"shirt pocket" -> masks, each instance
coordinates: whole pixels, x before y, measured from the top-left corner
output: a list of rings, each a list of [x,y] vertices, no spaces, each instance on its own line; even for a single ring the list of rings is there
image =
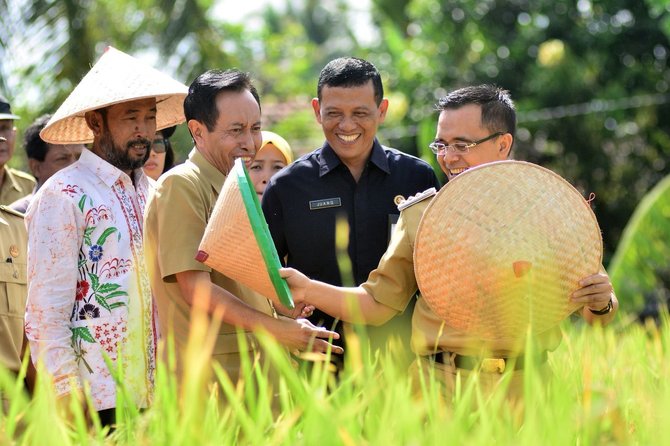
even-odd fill
[[[24,317],[27,294],[27,267],[25,263],[7,262],[0,263],[0,295],[4,294],[4,298],[0,304],[0,312],[12,316]]]
[[[118,350],[127,343],[126,326],[126,320],[116,315],[110,315],[97,318],[83,319],[71,322],[73,330],[79,331],[79,335],[72,335],[75,339],[75,352],[81,354],[81,358],[78,362],[79,369],[83,376],[101,373],[106,376],[109,372],[103,356],[103,351],[113,363],[118,359]]]
[[[246,345],[240,345],[240,340],[237,333],[235,331],[227,333],[221,332],[218,334],[215,346],[214,345],[213,355],[217,355],[237,353],[245,351],[253,351],[256,347],[256,342],[251,333],[245,332],[241,335],[246,339]]]

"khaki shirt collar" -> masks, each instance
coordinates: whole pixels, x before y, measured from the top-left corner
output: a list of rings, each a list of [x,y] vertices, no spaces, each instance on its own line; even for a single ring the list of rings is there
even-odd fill
[[[198,167],[204,179],[211,184],[212,188],[219,194],[224,183],[227,175],[224,174],[214,166],[194,147],[189,154],[188,160]]]
[[[8,169],[7,165],[3,165],[4,172],[3,183],[8,184],[7,181],[9,181],[9,182],[14,189],[14,190],[18,191],[22,191],[21,187],[16,180],[14,174]]]

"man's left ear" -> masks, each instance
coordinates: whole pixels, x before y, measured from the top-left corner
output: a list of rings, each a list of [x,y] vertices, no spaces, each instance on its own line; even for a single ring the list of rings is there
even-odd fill
[[[103,127],[102,124],[102,116],[100,112],[93,110],[95,111],[89,111],[85,113],[85,119],[88,126],[93,133],[95,137],[99,136],[102,132]]]
[[[511,134],[507,133],[503,135],[502,135],[500,139],[500,143],[499,150],[500,153],[502,158],[507,158],[509,155],[513,141],[513,138]]]
[[[35,178],[39,180],[40,174],[40,172],[41,162],[37,160],[32,158],[28,158],[28,165],[31,172]]]
[[[385,119],[388,108],[389,102],[387,98],[383,98],[378,109],[379,109],[381,122]]]

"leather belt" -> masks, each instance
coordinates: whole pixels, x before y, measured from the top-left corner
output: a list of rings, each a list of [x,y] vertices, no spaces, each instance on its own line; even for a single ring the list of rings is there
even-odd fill
[[[453,364],[456,368],[470,370],[480,369],[482,372],[493,373],[502,373],[511,366],[513,370],[523,370],[525,363],[525,359],[523,355],[521,356],[505,358],[485,358],[473,356],[465,356],[450,352],[440,352],[428,356],[429,359],[436,362],[449,365]],[[546,351],[543,352],[537,356],[537,363],[541,364],[547,361],[548,356]]]

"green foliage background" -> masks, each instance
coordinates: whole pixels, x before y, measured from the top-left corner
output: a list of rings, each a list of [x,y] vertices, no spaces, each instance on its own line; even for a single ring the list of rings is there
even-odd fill
[[[622,310],[652,316],[657,306],[666,305],[670,299],[670,233],[670,175],[661,181],[651,192],[646,195],[636,210],[626,228],[623,236],[610,265],[611,279],[620,299]]]
[[[205,69],[236,67],[252,72],[263,95],[264,126],[285,135],[297,153],[306,153],[321,143],[322,135],[313,118],[309,101],[315,94],[318,72],[331,58],[350,54],[370,59],[382,72],[391,106],[389,116],[379,134],[383,142],[435,162],[425,145],[433,138],[436,119],[432,104],[447,91],[468,84],[487,82],[508,88],[517,102],[520,123],[513,156],[556,170],[585,194],[595,193],[594,208],[604,233],[606,266],[617,245],[624,227],[638,202],[670,169],[667,160],[670,150],[669,94],[670,6],[666,0],[371,0],[371,24],[362,29],[360,25],[361,5],[349,0],[316,0],[288,1],[283,9],[268,6],[240,23],[224,22],[226,8],[235,8],[235,1],[190,0],[0,0],[0,53],[0,88],[12,99],[22,118],[21,129],[42,113],[55,110],[108,44],[144,59],[187,84]],[[174,138],[182,160],[192,147],[187,130],[181,125]],[[9,73],[21,83],[7,83]]]

